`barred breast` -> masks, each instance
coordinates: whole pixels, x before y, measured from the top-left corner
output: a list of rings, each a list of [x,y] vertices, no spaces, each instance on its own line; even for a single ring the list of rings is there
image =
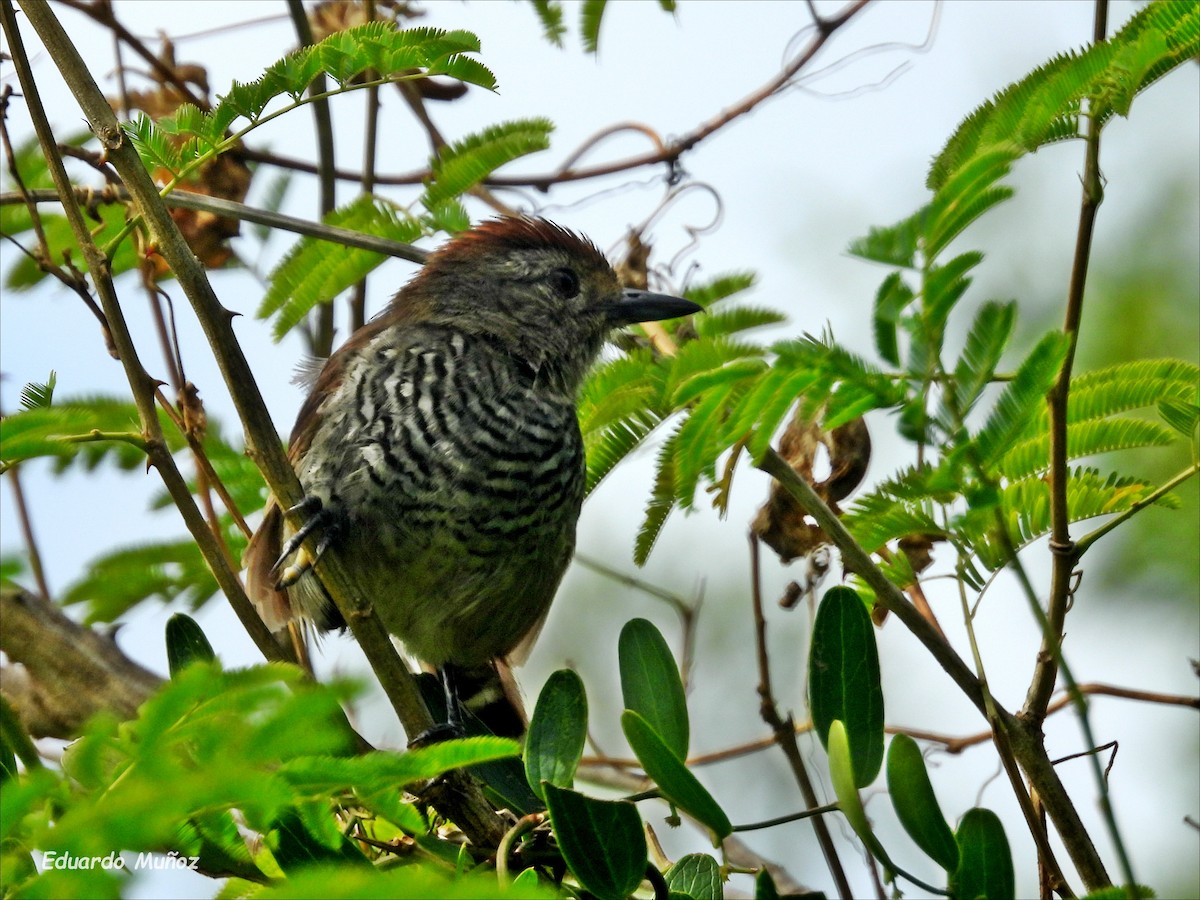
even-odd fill
[[[360,580],[387,628],[428,664],[477,665],[509,652],[544,616],[572,554],[584,483],[583,451],[573,398],[484,338],[437,326],[412,325],[382,332],[350,360],[340,386],[322,405],[323,423],[297,472],[307,494],[318,497],[339,523],[337,541],[361,567]],[[326,601],[315,579],[304,579],[292,588],[293,598],[311,617]]]

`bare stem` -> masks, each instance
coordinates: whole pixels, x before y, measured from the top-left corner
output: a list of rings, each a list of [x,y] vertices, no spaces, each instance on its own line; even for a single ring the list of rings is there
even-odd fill
[[[800,752],[793,723],[790,717],[786,720],[780,716],[773,694],[766,638],[766,621],[764,615],[760,584],[758,538],[751,533],[751,587],[759,676],[760,714],[768,726],[772,728],[777,743],[787,759],[806,805],[810,811],[818,809],[820,805]],[[825,859],[836,885],[840,897],[849,899],[853,896],[830,833],[822,817],[816,815],[813,819],[813,828]]]

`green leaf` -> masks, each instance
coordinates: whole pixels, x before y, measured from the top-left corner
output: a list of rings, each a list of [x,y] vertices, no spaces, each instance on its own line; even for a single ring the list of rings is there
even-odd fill
[[[884,360],[896,366],[900,364],[897,333],[897,327],[904,309],[911,303],[915,296],[912,290],[903,279],[901,272],[893,272],[882,283],[876,295],[873,321],[876,349]]]
[[[847,249],[850,254],[867,260],[903,268],[916,268],[916,257],[926,211],[922,209],[913,215],[890,227],[872,227],[867,236],[853,241]]]
[[[676,483],[675,450],[679,431],[677,427],[660,448],[657,458],[655,479],[650,499],[647,504],[643,521],[635,538],[634,559],[638,566],[644,565],[668,517],[675,507],[677,494]]]
[[[602,19],[607,6],[607,0],[584,0],[581,9],[581,35],[585,51],[591,53],[598,52],[599,33]]]
[[[786,315],[773,309],[743,305],[711,312],[695,317],[695,329],[699,337],[709,339],[725,337],[753,329],[779,324],[786,321]]]
[[[558,846],[568,866],[584,888],[602,900],[626,900],[642,882],[647,863],[647,849],[641,818],[634,804],[627,801],[602,801],[547,783],[544,792]]]
[[[886,853],[876,837],[861,801],[857,785],[857,775],[851,756],[852,752],[847,731],[842,721],[836,719],[828,725],[826,744],[829,759],[830,777],[839,808],[856,834],[873,855],[889,869],[894,869]]]
[[[525,769],[527,781],[536,795],[544,801],[542,782],[565,788],[573,787],[573,779],[586,742],[588,708],[584,685],[578,674],[571,670],[563,669],[551,674],[540,692],[525,740]]]
[[[923,249],[927,260],[934,260],[948,244],[971,223],[987,211],[1012,196],[1014,192],[1010,187],[995,184],[1010,172],[1012,163],[1020,154],[1012,147],[1006,144],[972,158],[964,163],[935,194],[924,223]]]
[[[262,319],[276,314],[272,337],[279,340],[317,305],[328,302],[364,278],[387,258],[382,254],[362,249],[340,246],[332,252],[330,243],[304,236],[288,252],[272,272],[268,289],[256,314]],[[386,238],[403,243],[411,243],[422,235],[422,224],[388,202],[364,193],[347,205],[332,212],[323,219],[327,224]]]
[[[1067,427],[1067,460],[1074,460],[1116,450],[1169,445],[1177,440],[1176,431],[1152,421],[1123,417],[1071,422]],[[998,461],[998,469],[1007,478],[1016,479],[1048,470],[1050,463],[1050,435],[1046,433],[1013,444]]]
[[[185,667],[194,661],[211,662],[217,659],[211,644],[196,621],[183,613],[174,613],[167,622],[165,634],[169,672],[173,678]]]
[[[1152,900],[1158,896],[1153,889],[1145,885],[1134,885],[1132,892],[1128,886],[1118,886],[1114,885],[1087,893],[1081,900],[1127,900],[1131,897],[1148,900]]]
[[[496,125],[469,136],[443,149],[432,162],[432,179],[426,191],[425,206],[432,208],[463,193],[482,181],[498,168],[518,158],[549,147],[549,136],[554,127],[550,120],[543,118],[529,118]]]
[[[1200,419],[1200,405],[1181,400],[1168,399],[1158,402],[1157,408],[1160,415],[1169,426],[1183,436],[1194,439],[1197,424]]]
[[[666,872],[664,877],[672,896],[677,894],[696,900],[723,900],[723,888],[719,865],[713,857],[705,854],[691,853],[677,860]]]
[[[621,685],[624,707],[639,714],[680,761],[687,760],[690,730],[685,691],[676,662],[665,639],[654,624],[644,618],[636,618],[626,623],[620,634],[618,650]]]
[[[887,784],[892,803],[905,830],[918,846],[931,858],[949,872],[953,872],[958,868],[959,852],[955,837],[943,815],[932,787],[920,749],[915,740],[905,734],[898,734],[893,737],[887,756]]]
[[[629,743],[647,775],[657,786],[665,798],[694,817],[712,831],[715,845],[732,833],[732,826],[727,816],[711,795],[640,714],[631,710],[625,710],[621,717],[622,728]]]
[[[990,300],[979,309],[970,330],[962,353],[954,369],[953,410],[946,410],[942,416],[948,423],[964,420],[990,382],[1010,339],[1016,320],[1016,304],[1013,300],[1005,303]]]
[[[53,395],[56,384],[56,372],[51,370],[48,380],[44,385],[34,382],[27,383],[22,389],[19,396],[19,403],[22,408],[28,410],[51,407]]]
[[[90,562],[87,571],[67,588],[62,597],[63,605],[86,604],[86,623],[111,622],[142,601],[154,598],[167,602],[182,598],[193,610],[198,608],[218,592],[217,584],[195,541],[186,539],[120,548]]]
[[[563,45],[563,37],[566,32],[566,28],[563,22],[563,10],[560,2],[556,0],[531,0],[532,5],[542,25],[543,35],[547,41],[560,49]]]
[[[765,866],[757,872],[755,879],[755,889],[754,900],[779,900],[780,895],[768,868]],[[825,900],[825,895],[819,892],[813,892],[818,895],[813,897],[810,900]]]
[[[755,273],[747,271],[720,275],[708,281],[693,284],[685,289],[683,297],[702,306],[707,310],[713,305],[727,298],[747,290],[754,286],[757,280]],[[698,333],[703,334],[704,323],[711,318],[707,315],[694,319]]]
[[[968,810],[960,822],[956,835],[959,851],[959,867],[950,881],[950,890],[958,897],[973,900],[980,898],[987,900],[1012,900],[1015,896],[1015,885],[1012,859],[1005,833],[999,818],[989,810],[977,807]]]
[[[809,664],[809,686],[813,724],[823,744],[828,748],[830,726],[835,721],[843,722],[851,750],[855,785],[863,788],[874,780],[881,767],[884,753],[883,704],[878,655],[870,616],[859,595],[849,587],[835,587],[826,592],[820,604],[814,625]]]
[[[1070,344],[1070,338],[1061,332],[1051,331],[1044,336],[1021,364],[1011,382],[1005,387],[983,427],[974,438],[977,460],[981,466],[989,467],[1008,449],[1012,442],[1034,418],[1044,404],[1045,396],[1054,381]]]
[[[943,265],[929,267],[923,285],[922,322],[929,333],[936,336],[935,346],[940,350],[946,322],[952,309],[971,282],[965,275],[983,260],[983,254],[978,252],[968,252],[955,257]]]

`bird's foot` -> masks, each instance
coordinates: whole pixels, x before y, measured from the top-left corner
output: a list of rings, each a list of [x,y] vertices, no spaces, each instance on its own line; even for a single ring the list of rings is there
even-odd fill
[[[461,722],[445,722],[436,724],[420,733],[407,744],[410,749],[416,749],[449,740],[466,737],[466,730]]]
[[[303,512],[308,514],[306,521],[284,544],[279,557],[271,570],[272,577],[277,575],[276,590],[282,590],[295,584],[299,578],[313,567],[336,538],[339,523],[336,513],[324,505],[320,498],[312,495],[305,497],[299,504],[288,509],[287,513]],[[306,537],[318,530],[321,534],[315,552],[311,555],[303,549],[302,544]],[[295,561],[289,564],[287,560],[295,554]]]

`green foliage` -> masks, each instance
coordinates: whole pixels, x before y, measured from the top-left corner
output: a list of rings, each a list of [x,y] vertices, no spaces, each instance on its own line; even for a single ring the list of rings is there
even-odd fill
[[[814,729],[828,749],[830,727],[835,720],[842,723],[847,738],[855,786],[861,788],[874,781],[883,762],[883,698],[877,650],[870,616],[859,595],[848,587],[835,587],[826,592],[818,608],[809,655],[809,684],[810,706]]]
[[[959,850],[953,834],[942,813],[928,775],[920,749],[912,738],[904,734],[898,734],[893,737],[887,755],[887,785],[894,809],[906,832],[927,855],[949,872],[956,871],[959,861]]]
[[[1061,54],[987,101],[964,120],[933,163],[927,185],[937,191],[970,165],[972,158],[996,152],[1017,155],[1033,152],[1049,143],[1082,136],[1080,119],[1089,114],[1101,125],[1115,113],[1127,116],[1132,98],[1169,71],[1200,53],[1200,8],[1186,0],[1150,4],[1137,12],[1115,36],[1077,53]]]
[[[715,846],[732,832],[732,826],[725,812],[712,796],[648,722],[636,712],[627,709],[622,713],[621,724],[627,740],[649,778],[656,784],[663,797],[690,814],[711,831]]]
[[[584,685],[578,674],[571,670],[563,669],[555,672],[548,678],[539,696],[525,741],[525,769],[528,782],[535,794],[544,801],[543,781],[565,789],[573,787],[575,773],[585,746],[587,734],[587,703]]]
[[[680,761],[686,760],[690,736],[689,721],[684,688],[675,660],[663,636],[650,621],[640,618],[627,621],[621,632],[618,644],[623,706],[640,714]]]
[[[268,289],[256,314],[261,318],[276,316],[273,328],[273,337],[279,341],[316,306],[328,302],[363,279],[387,258],[382,254],[358,248],[340,247],[332,253],[328,242],[304,236],[289,251],[272,272]],[[364,193],[346,206],[330,212],[324,223],[410,244],[423,234],[422,224],[386,201]]]
[[[365,86],[352,81],[370,69],[384,82],[445,75],[492,90],[496,88],[493,74],[468,54],[479,53],[479,40],[468,32],[426,28],[398,30],[386,22],[372,22],[338,31],[314,45],[298,49],[267,68],[262,77],[249,83],[235,83],[210,111],[202,111],[190,104],[182,104],[173,115],[153,124],[144,114],[124,126],[148,169],[165,171],[174,181],[237,143],[253,128],[307,101],[301,98],[318,74],[325,73],[339,85],[335,93]],[[267,113],[268,105],[282,96],[292,101],[282,109]]]
[[[647,848],[640,817],[635,806],[627,801],[607,801],[595,799],[545,782],[545,796],[560,852],[581,885],[601,900],[625,900],[641,882],[646,868]]]
[[[64,755],[62,773],[40,770],[23,774],[5,794],[7,837],[19,836],[22,845],[79,857],[103,856],[113,852],[175,852],[200,858],[206,869],[220,865],[245,878],[261,882],[279,859],[306,846],[309,857],[317,852],[311,840],[341,855],[342,839],[330,815],[341,808],[370,811],[371,817],[359,817],[364,834],[394,833],[397,825],[422,835],[428,826],[399,788],[460,766],[513,755],[517,744],[500,738],[477,738],[447,743],[404,754],[374,753],[350,756],[355,742],[338,705],[352,694],[345,684],[314,685],[292,666],[267,665],[230,673],[200,660],[183,669],[140,709],[137,719],[122,725],[109,718],[96,719]],[[113,895],[111,875],[104,870],[48,869],[22,886],[37,895]],[[266,857],[253,858],[230,813],[237,809],[241,827],[265,837]]]
[[[194,662],[213,662],[216,658],[215,652],[200,626],[190,617],[177,612],[168,620],[165,632],[169,672],[173,678],[180,673],[186,666]]]
[[[555,0],[530,0],[532,5],[542,25],[543,35],[547,41],[560,49],[563,45],[563,37],[567,30],[563,20],[563,10],[561,4]]]
[[[959,851],[959,867],[950,880],[950,890],[954,896],[965,898],[983,898],[987,900],[1011,900],[1016,896],[1012,859],[1004,829],[996,814],[984,808],[972,808],[962,817],[956,835]]]
[[[665,874],[665,879],[672,897],[689,898],[696,900],[723,900],[724,895],[720,868],[715,859],[705,854],[693,853],[683,857],[671,866]]]
[[[52,386],[28,385],[23,396],[34,404],[0,419],[0,471],[18,462],[41,457],[54,458],[59,472],[74,461],[90,471],[107,459],[126,471],[145,466],[145,455],[137,409],[132,402],[107,396],[75,397],[48,405],[42,403],[51,396]],[[168,416],[160,410],[159,420],[170,449],[175,452],[185,446],[184,439]]]
[[[549,135],[554,125],[546,118],[537,118],[514,121],[492,126],[479,133],[473,134],[441,150],[432,161],[432,177],[423,202],[431,210],[463,193],[482,181],[496,169],[517,158],[549,148]]]

